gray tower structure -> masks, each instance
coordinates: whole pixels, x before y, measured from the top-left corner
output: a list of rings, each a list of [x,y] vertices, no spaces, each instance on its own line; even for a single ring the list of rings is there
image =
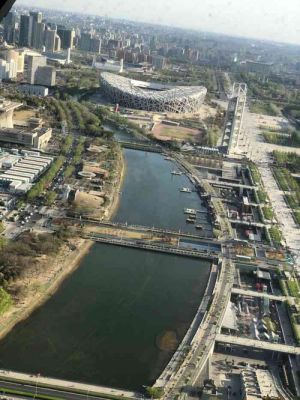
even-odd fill
[[[222,142],[222,146],[227,153],[228,154],[232,154],[238,149],[239,139],[240,139],[244,112],[246,103],[247,93],[247,85],[244,83],[234,83],[231,94],[229,100],[226,116],[225,125]]]

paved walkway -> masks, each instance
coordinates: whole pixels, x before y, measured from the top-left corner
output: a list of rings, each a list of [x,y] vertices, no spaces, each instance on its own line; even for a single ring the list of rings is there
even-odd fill
[[[261,132],[258,126],[258,118],[256,114],[252,114],[247,110],[245,110],[244,122],[245,140],[244,138],[245,150],[247,151],[248,155],[257,165],[262,178],[263,183],[269,196],[278,221],[280,225],[283,235],[288,247],[293,251],[296,259],[296,266],[300,271],[300,231],[294,221],[291,210],[287,205],[284,199],[284,193],[279,189],[276,181],[268,164],[270,161],[270,153],[274,150],[279,150],[285,152],[294,152],[300,155],[300,148],[281,146],[269,144],[262,141]]]
[[[281,302],[286,300],[286,297],[282,296],[273,295],[268,293],[254,291],[250,290],[246,290],[238,288],[233,288],[232,291],[233,294],[238,294],[246,296],[258,297],[263,298],[268,298],[271,300],[279,301]]]
[[[268,341],[263,341],[252,339],[221,334],[218,334],[216,338],[216,342],[221,342],[226,344],[239,345],[245,347],[250,347],[263,350],[267,350],[294,355],[300,355],[300,347],[296,347],[284,344],[267,342]]]
[[[120,396],[126,399],[138,399],[142,398],[135,392],[121,390],[105,387],[63,380],[51,378],[35,375],[31,375],[12,371],[0,370],[0,379],[16,382],[23,383],[27,383],[35,386],[35,385],[43,387],[51,387],[57,389],[64,390],[72,392],[80,391],[84,393],[92,395],[94,394],[99,396],[102,395],[111,395]]]

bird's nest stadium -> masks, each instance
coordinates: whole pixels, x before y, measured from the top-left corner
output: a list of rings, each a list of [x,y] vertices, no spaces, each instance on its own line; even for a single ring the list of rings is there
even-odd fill
[[[113,102],[125,107],[148,111],[159,112],[184,113],[194,113],[198,111],[204,100],[207,90],[204,86],[172,86],[146,82],[129,79],[112,73],[102,72],[100,81],[102,90]]]

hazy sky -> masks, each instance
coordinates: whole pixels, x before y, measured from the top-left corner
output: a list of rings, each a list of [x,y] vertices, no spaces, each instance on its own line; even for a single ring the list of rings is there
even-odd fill
[[[110,17],[120,17],[128,19],[196,29],[204,31],[218,32],[235,35],[262,38],[300,44],[300,0],[62,0],[21,0],[19,3],[62,10],[83,12],[91,14],[106,15]]]

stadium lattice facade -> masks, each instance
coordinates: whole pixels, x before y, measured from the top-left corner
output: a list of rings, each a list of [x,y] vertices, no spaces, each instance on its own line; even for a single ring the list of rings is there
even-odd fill
[[[105,72],[102,73],[100,82],[102,91],[115,103],[125,107],[157,112],[186,113],[194,113],[198,111],[204,100],[207,91],[206,87],[198,86],[187,87],[183,86],[169,86],[146,82],[129,79],[115,74]]]

